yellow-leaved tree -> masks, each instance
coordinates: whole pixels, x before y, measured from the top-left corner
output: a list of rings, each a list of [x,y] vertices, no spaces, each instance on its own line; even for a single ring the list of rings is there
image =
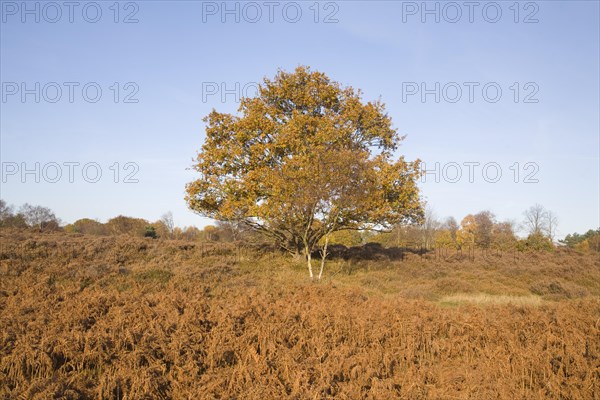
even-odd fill
[[[467,247],[471,247],[475,245],[476,236],[477,230],[477,221],[473,215],[469,214],[461,220],[460,228],[457,232],[456,236],[457,236],[456,240],[458,245],[460,248]]]
[[[311,280],[313,276],[311,256],[320,240],[335,231],[366,229],[388,229],[394,224],[419,222],[423,213],[416,180],[420,176],[419,161],[408,162],[402,157],[394,158],[394,154],[403,138],[395,130],[382,102],[362,102],[360,92],[332,81],[324,74],[305,67],[299,67],[292,73],[281,71],[271,80],[265,77],[256,97],[242,99],[237,116],[213,110],[206,118],[206,139],[193,167],[201,176],[186,186],[186,200],[190,209],[204,216],[218,220],[240,222],[276,240],[282,248],[295,255],[305,254]]]

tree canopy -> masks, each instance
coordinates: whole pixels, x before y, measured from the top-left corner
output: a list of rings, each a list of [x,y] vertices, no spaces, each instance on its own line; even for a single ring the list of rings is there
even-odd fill
[[[186,201],[191,209],[204,216],[223,221],[238,221],[275,239],[281,247],[294,254],[303,251],[310,261],[310,254],[321,238],[339,230],[386,229],[395,224],[417,222],[422,219],[423,213],[416,180],[419,176],[419,161],[407,162],[402,156],[394,160],[394,154],[403,138],[397,132],[381,101],[362,102],[361,92],[332,81],[324,74],[305,67],[299,67],[292,73],[281,71],[271,80],[265,77],[256,97],[242,99],[237,116],[213,110],[204,120],[206,124],[206,139],[193,167],[201,176],[186,186]]]

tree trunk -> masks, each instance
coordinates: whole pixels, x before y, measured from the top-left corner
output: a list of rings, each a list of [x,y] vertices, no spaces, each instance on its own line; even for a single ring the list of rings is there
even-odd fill
[[[294,260],[295,261],[300,261],[302,257],[302,256],[301,252],[297,249],[293,252],[291,252],[292,257]]]
[[[318,280],[321,280],[324,267],[325,260],[327,256],[328,239],[328,235],[326,235],[325,238],[325,243],[323,248],[322,251],[321,263],[320,270],[318,278]]]
[[[313,275],[311,259],[311,252],[307,245],[306,245],[304,250],[305,252],[309,274],[310,279],[313,280]]]

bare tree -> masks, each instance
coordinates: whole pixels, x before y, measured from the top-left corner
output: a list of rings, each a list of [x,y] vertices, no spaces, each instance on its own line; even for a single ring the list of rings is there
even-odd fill
[[[539,204],[535,204],[528,209],[524,212],[525,219],[523,222],[523,226],[529,235],[537,234],[536,235],[544,234],[547,230],[547,211],[543,206]]]
[[[242,222],[233,220],[231,221],[217,221],[216,225],[219,230],[222,234],[221,240],[230,241],[236,242],[242,238],[243,234],[249,230]]]
[[[13,216],[13,207],[8,205],[4,200],[0,199],[0,222],[1,222]]]
[[[556,238],[556,234],[558,223],[558,218],[555,213],[551,211],[547,211],[545,217],[545,231],[548,237],[554,242],[555,236]]]
[[[454,217],[451,216],[446,219],[444,223],[443,228],[449,231],[452,239],[454,241],[456,241],[456,234],[460,227],[458,223]]]
[[[167,231],[169,238],[173,238],[174,229],[175,227],[173,219],[173,215],[171,211],[168,212],[162,215],[160,221],[165,227]]]
[[[48,226],[58,226],[59,222],[54,213],[48,208],[40,206],[35,206],[25,203],[20,209],[20,213],[23,215],[28,226],[32,227],[36,227],[41,230]]]
[[[425,209],[425,215],[423,224],[420,227],[422,245],[428,250],[433,244],[435,239],[435,235],[437,231],[441,226],[434,211],[431,207],[427,206]]]

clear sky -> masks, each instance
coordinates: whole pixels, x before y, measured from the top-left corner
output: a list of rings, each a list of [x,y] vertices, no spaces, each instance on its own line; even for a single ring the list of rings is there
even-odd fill
[[[1,124],[2,198],[14,206],[26,202],[48,206],[66,223],[88,216],[103,221],[120,214],[155,220],[170,209],[177,225],[206,225],[209,221],[190,212],[183,201],[185,184],[196,177],[188,168],[204,139],[203,117],[213,109],[235,113],[239,94],[253,95],[255,83],[272,76],[281,68],[289,71],[302,64],[321,71],[345,85],[363,89],[365,101],[381,98],[400,133],[407,136],[399,151],[409,159],[421,158],[429,171],[421,187],[424,196],[440,217],[452,215],[459,220],[467,214],[489,209],[501,219],[522,220],[522,211],[538,202],[560,217],[559,236],[576,231],[580,232],[600,226],[599,1],[478,2],[310,1],[286,2],[203,2],[199,1],[75,2],[1,1]]]

